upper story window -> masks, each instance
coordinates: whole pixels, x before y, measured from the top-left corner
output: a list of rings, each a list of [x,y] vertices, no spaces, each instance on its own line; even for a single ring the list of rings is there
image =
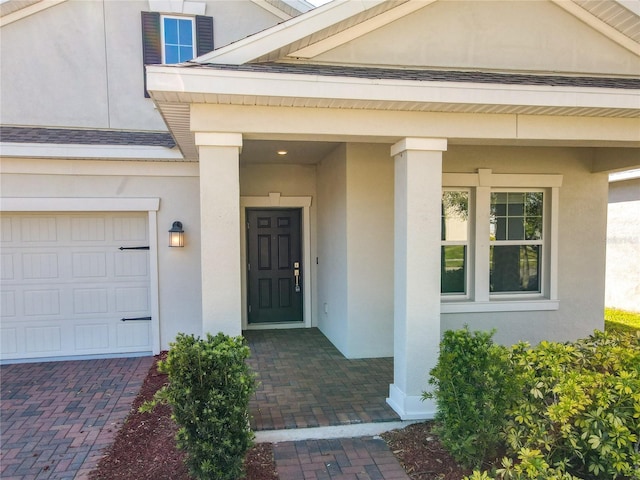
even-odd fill
[[[162,31],[163,63],[170,64],[185,62],[194,58],[194,48],[196,44],[194,22],[194,18],[184,17],[162,16]]]
[[[183,62],[205,54],[214,49],[213,36],[213,18],[201,15],[190,16],[182,15],[163,15],[158,12],[141,12],[143,65],[168,64]],[[146,90],[146,71],[144,77],[145,97],[149,96]]]

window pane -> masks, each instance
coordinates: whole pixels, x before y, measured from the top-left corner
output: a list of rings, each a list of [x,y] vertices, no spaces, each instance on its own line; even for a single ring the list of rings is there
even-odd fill
[[[164,18],[164,40],[166,44],[178,44],[178,20],[170,18]]]
[[[466,293],[466,246],[462,245],[457,245],[453,246],[441,246],[441,293],[455,293],[462,294]]]
[[[469,193],[462,191],[444,191],[442,197],[442,210],[441,239],[444,241],[467,241],[468,232]]]
[[[179,48],[176,46],[166,46],[165,49],[165,64],[179,63]]]
[[[490,289],[491,293],[512,292],[541,292],[540,279],[540,245],[507,245],[490,247]]]
[[[193,57],[193,51],[192,47],[188,46],[189,47],[180,47],[180,62],[184,62],[192,59]]]
[[[193,37],[192,32],[193,24],[191,20],[179,20],[179,29],[178,27],[179,35],[179,41],[180,45],[185,46],[192,46],[193,41]]]
[[[543,192],[528,192],[524,193],[518,192],[500,193],[496,192],[491,194],[490,239],[499,241],[504,240],[542,240],[542,226]]]

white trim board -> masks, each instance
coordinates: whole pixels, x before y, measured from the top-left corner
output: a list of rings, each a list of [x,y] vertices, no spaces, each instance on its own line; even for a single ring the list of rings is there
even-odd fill
[[[18,143],[0,142],[0,155],[10,157],[53,158],[129,159],[144,160],[164,160],[183,161],[184,157],[177,147],[172,149],[166,147],[156,146],[114,145],[89,145],[67,144],[25,143]]]

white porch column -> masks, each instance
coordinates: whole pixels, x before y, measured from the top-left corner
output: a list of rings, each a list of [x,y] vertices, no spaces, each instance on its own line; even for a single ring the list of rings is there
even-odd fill
[[[195,138],[199,151],[201,237],[202,318],[202,334],[210,333],[214,335],[219,332],[234,336],[241,335],[241,308],[240,211],[239,156],[242,145],[242,134],[206,133],[196,133]]]
[[[447,139],[405,138],[392,146],[391,153],[395,161],[394,314],[394,383],[390,385],[390,393],[387,402],[404,420],[433,418],[436,410],[435,401],[421,401],[422,392],[428,388],[429,371],[437,362],[440,337],[440,272],[442,169],[442,153],[447,147]]]

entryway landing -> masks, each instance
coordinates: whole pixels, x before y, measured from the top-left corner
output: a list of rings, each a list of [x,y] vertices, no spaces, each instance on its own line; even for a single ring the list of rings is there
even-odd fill
[[[399,421],[399,417],[386,403],[389,385],[393,380],[393,358],[382,358],[349,360],[344,357],[317,328],[279,330],[250,330],[243,332],[251,350],[250,365],[257,374],[258,388],[250,403],[251,427],[255,431],[335,426],[366,423]]]

